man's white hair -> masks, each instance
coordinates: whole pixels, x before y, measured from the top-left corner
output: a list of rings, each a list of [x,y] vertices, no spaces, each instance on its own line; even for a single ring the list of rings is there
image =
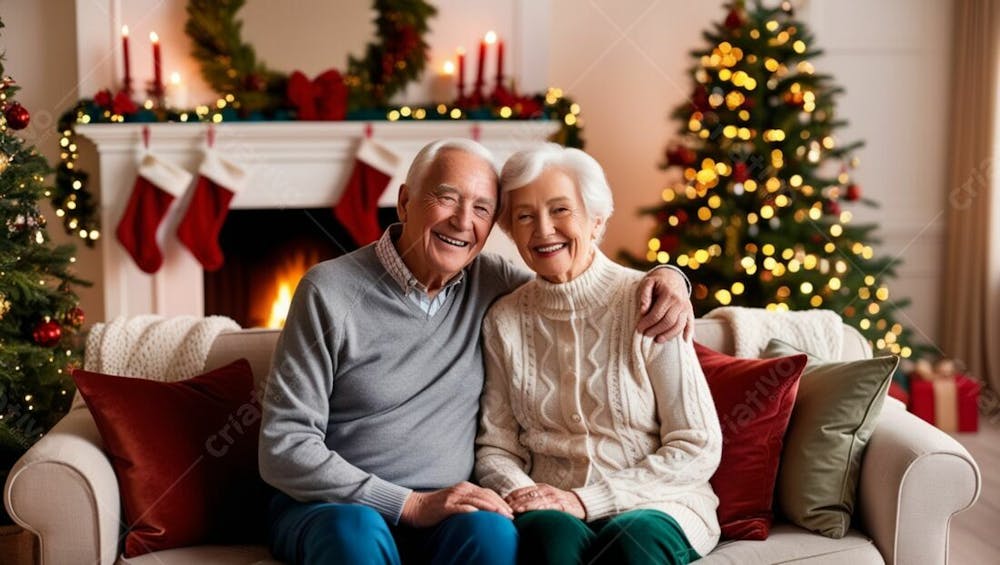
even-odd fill
[[[498,172],[494,156],[487,148],[474,140],[462,138],[446,138],[434,141],[424,146],[413,159],[407,174],[405,182],[411,191],[419,191],[423,189],[422,184],[431,166],[440,152],[446,150],[458,150],[480,158],[486,162],[496,178]]]

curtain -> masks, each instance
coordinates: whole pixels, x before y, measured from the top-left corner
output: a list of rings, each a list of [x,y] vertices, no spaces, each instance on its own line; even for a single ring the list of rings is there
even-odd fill
[[[1000,153],[996,143],[997,125],[998,68],[1000,57],[1000,0],[955,0],[955,13],[952,60],[953,64],[947,199],[948,223],[941,305],[942,309],[942,349],[948,356],[955,357],[966,365],[970,374],[982,378],[993,393],[985,398],[1000,398],[1000,345],[1000,228],[996,209],[1000,204],[997,183],[1000,178],[1000,167],[993,166]],[[983,406],[992,412],[1000,408]]]

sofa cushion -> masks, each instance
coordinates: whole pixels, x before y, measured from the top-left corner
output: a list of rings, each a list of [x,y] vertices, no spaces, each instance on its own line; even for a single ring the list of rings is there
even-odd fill
[[[712,394],[723,435],[723,448],[719,468],[711,479],[712,486],[719,499],[718,517],[723,537],[730,539],[766,540],[772,521],[773,496],[784,436],[794,404],[799,380],[808,358],[803,354],[777,359],[760,360],[735,358],[695,343],[695,349]]]
[[[852,362],[827,362],[811,355],[799,385],[799,389],[787,435],[777,485],[777,499],[779,510],[795,524],[829,537],[839,538],[847,533],[855,506],[862,455],[878,420],[892,375],[898,364],[898,356],[888,356]],[[763,354],[764,358],[782,357],[801,352],[792,346],[779,340],[771,340]]]
[[[886,563],[872,540],[856,530],[850,530],[844,537],[837,539],[827,538],[787,523],[776,523],[771,530],[770,535],[766,542],[752,541],[729,541],[721,543],[707,556],[695,563],[699,565],[774,564],[808,563],[812,565],[880,565]]]
[[[80,370],[73,372],[75,382],[92,414],[119,482],[128,529],[123,553],[129,557],[166,549],[209,542],[229,543],[250,539],[262,539],[266,489],[259,477],[257,462],[257,441],[261,411],[257,396],[253,391],[253,376],[246,360],[239,360],[216,370],[185,380],[170,383],[106,375]]]

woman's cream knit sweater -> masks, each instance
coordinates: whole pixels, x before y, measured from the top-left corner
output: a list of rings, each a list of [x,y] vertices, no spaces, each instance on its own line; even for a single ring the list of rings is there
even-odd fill
[[[589,269],[569,283],[553,284],[538,278],[498,301],[491,309],[483,326],[486,372],[475,474],[482,485],[503,495],[538,482],[575,492],[584,505],[588,522],[640,508],[661,510],[675,518],[695,550],[704,556],[718,543],[717,499],[709,483],[721,457],[721,431],[710,392],[690,341],[679,338],[660,345],[634,331],[638,318],[636,294],[642,274],[613,263],[598,251]]]

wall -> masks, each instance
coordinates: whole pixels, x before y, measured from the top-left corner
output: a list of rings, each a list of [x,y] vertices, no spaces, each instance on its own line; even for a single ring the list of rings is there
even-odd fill
[[[0,51],[5,52],[5,73],[15,79],[21,88],[17,98],[31,113],[31,123],[21,133],[28,143],[34,144],[52,164],[58,163],[59,149],[55,124],[61,114],[74,105],[79,97],[77,88],[76,41],[73,0],[46,0],[42,2],[27,0],[0,0],[0,14],[6,26],[0,33]],[[76,287],[88,323],[101,320],[104,309],[99,277],[101,271],[100,256],[97,250],[80,245],[77,249],[75,270],[79,276],[94,283],[90,288]],[[78,237],[68,236],[46,200],[41,207],[49,223],[49,235],[58,244],[79,242]],[[96,170],[96,160],[91,156],[81,158],[85,170]],[[103,236],[108,235],[106,227]]]
[[[799,17],[809,24],[826,54],[816,61],[817,71],[830,73],[847,91],[838,104],[839,114],[851,122],[839,136],[842,141],[860,139],[866,141],[855,176],[867,196],[883,204],[879,211],[851,205],[857,221],[880,222],[883,241],[876,253],[900,257],[904,262],[890,288],[891,297],[911,297],[913,302],[900,319],[933,343],[937,336],[941,254],[944,246],[945,150],[952,3],[935,0],[883,0],[879,2],[819,0],[795,2]],[[585,3],[568,0],[552,0],[550,78],[577,99],[583,109],[587,148],[604,166],[615,193],[617,211],[602,247],[609,255],[623,249],[643,254],[653,220],[637,218],[637,208],[657,203],[666,176],[655,167],[678,126],[667,115],[688,96],[693,85],[685,72],[691,63],[687,51],[703,44],[700,32],[725,16],[723,2],[627,0],[597,0]]]
[[[470,49],[483,29],[520,30],[525,39],[512,45],[511,63],[528,87],[539,89],[546,84],[562,87],[582,105],[589,151],[603,163],[616,193],[616,209],[603,248],[612,255],[622,248],[642,252],[652,220],[637,220],[636,209],[656,202],[665,176],[656,166],[676,129],[667,114],[686,97],[691,86],[685,72],[690,63],[687,51],[701,43],[701,31],[724,14],[721,0],[594,0],[507,1],[503,2],[439,0],[439,17],[432,25],[433,69],[460,43]],[[945,136],[951,3],[935,0],[885,0],[875,3],[858,0],[798,0],[799,15],[811,24],[826,55],[816,64],[821,71],[831,72],[846,91],[839,110],[851,123],[841,138],[866,140],[856,177],[867,195],[884,204],[878,212],[855,206],[856,217],[880,221],[884,240],[878,253],[898,255],[905,261],[891,289],[893,296],[914,298],[914,304],[905,312],[909,323],[933,341],[936,335],[943,225]],[[122,24],[108,21],[108,14],[88,10],[81,21],[74,20],[72,0],[0,0],[0,12],[8,25],[0,41],[8,52],[8,71],[26,88],[21,97],[40,123],[42,110],[56,117],[79,96],[111,83],[116,62],[110,57],[81,60],[82,93],[75,90],[75,25],[96,21],[112,31]],[[155,2],[156,11],[123,1],[138,46],[159,17],[172,23],[157,30],[172,45],[182,41],[183,1]],[[28,130],[54,163],[56,141],[47,128]],[[183,49],[164,52],[164,70],[187,69]],[[80,250],[80,271],[85,275],[98,272],[95,253]],[[89,312],[103,311],[98,292],[84,289],[84,308]],[[134,73],[145,77],[146,53],[136,45],[133,49]],[[53,236],[62,232],[53,225]]]

